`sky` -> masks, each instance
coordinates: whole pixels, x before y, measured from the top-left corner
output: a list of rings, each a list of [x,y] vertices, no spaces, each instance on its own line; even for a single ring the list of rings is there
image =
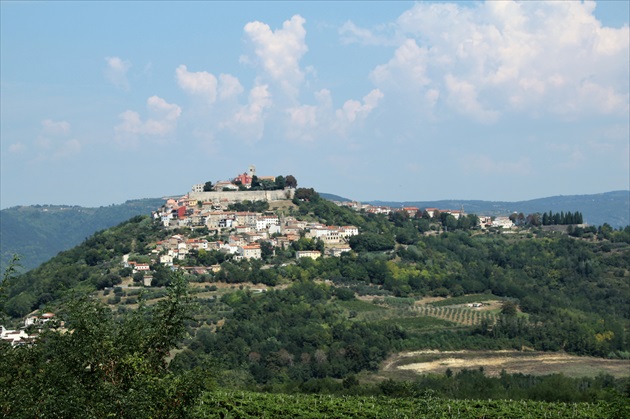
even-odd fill
[[[165,2],[21,2],[0,1],[0,208],[36,204],[103,206],[135,199],[187,194],[193,184],[230,179],[255,164],[257,175],[295,175],[299,185],[357,200],[424,201],[444,199],[515,201],[558,195],[589,194],[630,189],[630,62],[629,1],[363,2]]]

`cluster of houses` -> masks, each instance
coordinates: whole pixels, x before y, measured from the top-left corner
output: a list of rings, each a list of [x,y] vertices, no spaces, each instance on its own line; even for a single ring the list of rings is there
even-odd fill
[[[208,251],[215,250],[234,255],[235,259],[262,259],[260,241],[268,242],[273,248],[285,248],[302,237],[321,240],[325,246],[325,254],[332,256],[338,256],[344,252],[351,251],[348,242],[349,238],[359,233],[356,226],[326,226],[319,223],[311,223],[297,220],[293,217],[281,217],[277,215],[264,214],[251,212],[216,212],[208,217],[207,224],[211,230],[229,233],[226,240],[209,241],[202,238],[190,239],[180,234],[173,235],[169,239],[158,242],[153,252],[161,264],[172,267],[177,261],[186,259],[190,251],[202,249]],[[138,271],[143,270],[147,267],[141,263],[134,266],[128,265]],[[303,257],[308,254],[298,252],[297,258]],[[315,258],[321,256],[310,253],[311,257]]]
[[[423,210],[417,207],[411,206],[399,208],[395,208],[387,206],[378,206],[352,201],[343,202],[339,201],[333,201],[336,205],[371,214],[381,214],[388,215],[393,212],[400,211],[404,211],[411,217],[421,216],[426,213],[431,219],[437,214],[441,214],[445,213],[451,215],[456,219],[466,215],[463,210],[442,209],[434,208],[426,208]],[[478,216],[479,220],[479,224],[482,229],[491,227],[495,227],[505,229],[510,229],[516,226],[508,217],[492,217],[491,216]]]
[[[212,241],[205,238],[190,238],[181,234],[175,234],[165,240],[157,242],[150,258],[155,262],[170,267],[178,266],[192,273],[204,274],[210,271],[216,272],[221,269],[219,265],[207,267],[187,267],[181,266],[191,251],[220,251],[232,255],[233,260],[250,259],[262,259],[261,242],[266,242],[274,249],[284,249],[302,237],[323,242],[324,252],[316,250],[296,251],[296,260],[307,257],[314,259],[324,256],[339,257],[342,253],[350,251],[349,238],[360,233],[356,226],[329,226],[317,223],[298,220],[294,217],[269,212],[229,211],[224,209],[230,204],[220,205],[213,203],[192,203],[187,195],[177,199],[169,199],[164,206],[153,214],[154,220],[160,220],[164,228],[175,229],[181,227],[207,229],[209,236],[221,237],[224,239]],[[151,279],[150,264],[129,260],[128,255],[123,258],[123,266],[131,268],[133,273],[143,272],[145,285],[150,285]]]
[[[45,313],[40,316],[30,316],[25,319],[24,326],[16,330],[5,329],[5,326],[0,326],[0,340],[9,343],[12,347],[33,343],[34,339],[38,336],[43,326],[55,317],[54,313]]]

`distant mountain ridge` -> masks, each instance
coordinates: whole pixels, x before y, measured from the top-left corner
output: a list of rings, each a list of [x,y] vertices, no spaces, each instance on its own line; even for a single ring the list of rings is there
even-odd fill
[[[562,195],[515,202],[503,201],[461,200],[415,201],[381,201],[377,200],[364,202],[371,205],[396,207],[411,206],[422,208],[431,207],[458,210],[463,207],[465,212],[491,216],[508,215],[514,212],[523,212],[525,215],[538,212],[581,211],[587,224],[598,226],[607,223],[616,229],[630,225],[630,191],[621,190],[597,194],[581,195]],[[343,202],[349,199],[326,193],[319,194],[326,199]]]

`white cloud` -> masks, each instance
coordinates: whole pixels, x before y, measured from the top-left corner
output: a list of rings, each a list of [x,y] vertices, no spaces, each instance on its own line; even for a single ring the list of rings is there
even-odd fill
[[[304,73],[301,69],[299,63],[301,58],[308,50],[305,40],[306,31],[304,27],[305,19],[298,15],[294,15],[291,19],[284,22],[282,28],[274,31],[267,24],[257,21],[247,23],[244,28],[245,33],[253,47],[257,62],[262,68],[266,77],[272,82],[280,86],[281,90],[290,98],[296,98],[304,79]],[[247,57],[245,61],[249,62],[254,61]]]
[[[244,89],[237,77],[233,76],[229,74],[220,74],[219,79],[219,98],[223,100],[234,98],[238,96],[243,93]]]
[[[131,62],[125,61],[118,57],[106,57],[105,60],[107,64],[106,68],[104,72],[106,79],[116,87],[125,90],[129,90],[129,83],[127,77],[127,73],[131,66]]]
[[[220,128],[225,128],[230,130],[235,134],[247,141],[253,142],[261,139],[264,132],[265,120],[265,113],[272,105],[272,98],[267,85],[257,85],[250,90],[248,104],[240,107],[232,116],[230,119],[220,124]]]
[[[491,123],[497,120],[499,115],[497,111],[487,110],[480,104],[477,98],[477,92],[475,86],[471,83],[457,79],[448,73],[445,78],[446,86],[449,93],[449,99],[456,110],[466,115],[469,115],[483,123]]]
[[[337,110],[336,114],[339,120],[346,122],[346,121],[351,123],[358,119],[362,119],[375,109],[379,101],[384,95],[379,89],[374,89],[363,98],[363,103],[355,100],[349,100],[345,102],[342,108]]]
[[[388,29],[395,29],[394,25],[382,25],[372,30],[358,27],[353,21],[346,21],[339,29],[342,43],[347,44],[358,43],[364,45],[387,46],[394,46],[400,43],[399,34],[395,33],[393,34],[389,33]]]
[[[186,65],[180,65],[176,70],[176,79],[179,86],[187,93],[204,97],[209,103],[214,103],[217,96],[217,78],[212,74],[204,71],[202,72],[189,72]]]
[[[378,85],[385,84],[394,84],[397,88],[414,87],[422,87],[428,84],[430,80],[426,74],[428,62],[427,58],[428,52],[426,48],[420,48],[414,39],[407,39],[395,52],[393,58],[386,64],[377,66],[371,73],[372,80]]]
[[[489,1],[482,3],[417,3],[398,18],[396,31],[405,36],[389,61],[374,68],[370,76],[375,85],[385,93],[392,92],[419,102],[445,106],[487,124],[496,121],[506,112],[525,112],[533,115],[550,112],[571,117],[594,114],[627,115],[629,110],[630,32],[627,25],[621,28],[604,27],[593,14],[595,2],[535,2]],[[371,31],[346,23],[341,32],[369,44],[373,36]],[[433,92],[428,96],[422,92]]]
[[[322,137],[328,134],[334,129],[335,123],[333,119],[332,99],[330,91],[326,89],[323,89],[314,93],[316,104],[312,105],[308,105],[304,104],[289,108],[285,111],[288,116],[288,126],[286,134],[289,139],[307,142],[313,141],[318,137]]]
[[[177,123],[182,111],[178,105],[168,103],[164,99],[157,96],[152,96],[147,99],[147,107],[149,116],[144,122],[138,112],[128,110],[120,114],[121,123],[115,127],[116,139],[120,144],[124,145],[129,144],[133,145],[140,136],[146,136],[163,137],[175,131]]]

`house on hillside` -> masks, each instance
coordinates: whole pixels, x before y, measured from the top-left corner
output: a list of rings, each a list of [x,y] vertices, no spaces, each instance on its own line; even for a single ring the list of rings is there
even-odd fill
[[[513,227],[514,227],[514,223],[508,218],[510,217],[496,217],[492,222],[492,227],[496,227],[504,229],[509,229]]]
[[[238,253],[242,258],[247,259],[262,259],[261,250],[260,245],[256,244],[250,244],[252,245],[239,246]]]
[[[311,250],[307,251],[297,251],[296,254],[296,259],[298,260],[302,258],[306,258],[317,259],[321,257],[321,252],[319,251],[314,251]]]

